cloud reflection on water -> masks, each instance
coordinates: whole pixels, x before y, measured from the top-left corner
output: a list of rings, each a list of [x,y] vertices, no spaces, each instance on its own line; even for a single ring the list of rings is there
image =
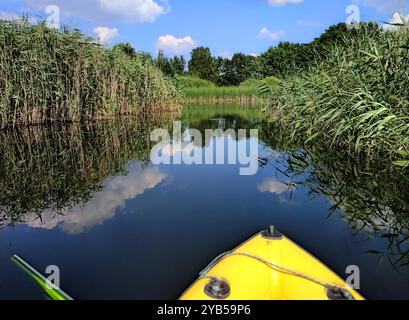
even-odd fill
[[[54,212],[45,212],[40,219],[36,216],[27,216],[24,223],[33,228],[53,229],[58,226],[65,232],[69,234],[79,234],[98,225],[102,224],[106,221],[111,219],[115,216],[117,209],[125,206],[125,202],[142,195],[147,191],[153,189],[168,178],[168,174],[163,172],[157,167],[150,167],[144,168],[138,163],[134,163],[128,169],[128,174],[124,176],[120,176],[109,179],[104,183],[103,190],[94,194],[91,200],[84,205],[78,205],[72,208],[64,210],[61,215]]]

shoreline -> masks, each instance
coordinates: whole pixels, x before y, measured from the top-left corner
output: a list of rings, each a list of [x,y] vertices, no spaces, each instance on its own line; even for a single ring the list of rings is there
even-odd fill
[[[244,107],[249,106],[260,106],[266,103],[267,99],[260,98],[256,96],[248,96],[226,97],[218,97],[202,96],[200,97],[186,97],[182,99],[182,104],[195,104],[199,105],[214,104],[219,105],[217,104],[223,105],[236,104]]]

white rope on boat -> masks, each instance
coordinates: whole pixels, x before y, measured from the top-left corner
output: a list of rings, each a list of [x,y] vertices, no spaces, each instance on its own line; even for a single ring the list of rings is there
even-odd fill
[[[351,294],[344,288],[331,284],[327,283],[316,278],[300,272],[284,267],[260,257],[249,253],[229,251],[220,255],[215,259],[212,262],[209,266],[200,273],[200,279],[204,279],[208,278],[216,280],[221,280],[216,277],[207,275],[210,270],[219,262],[224,259],[231,256],[237,255],[247,257],[258,261],[272,268],[285,273],[299,277],[317,284],[324,287],[329,290],[339,289],[344,293],[348,293],[353,298]]]

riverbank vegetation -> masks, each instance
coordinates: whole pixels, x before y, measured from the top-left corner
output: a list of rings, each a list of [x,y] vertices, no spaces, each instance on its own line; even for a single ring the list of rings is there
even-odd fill
[[[376,154],[398,166],[409,167],[409,62],[409,29],[403,25],[379,26],[375,23],[363,23],[356,25],[347,25],[343,23],[331,27],[319,37],[310,43],[304,44],[281,43],[258,56],[237,53],[230,58],[212,57],[210,49],[201,47],[193,50],[188,66],[187,76],[183,77],[181,88],[189,102],[197,102],[201,103],[223,101],[233,102],[231,97],[252,99],[262,93],[271,126],[283,128],[289,139],[302,141],[307,145],[326,143],[327,147],[344,152],[353,157],[371,158]]]
[[[285,81],[281,81],[271,92],[272,100],[267,108],[272,126],[281,126],[291,139],[302,141],[308,145],[318,145],[324,142],[327,146],[355,157],[372,158],[378,155],[400,166],[408,166],[407,158],[409,149],[409,97],[407,89],[409,85],[409,33],[407,29],[395,30],[385,30],[374,24],[362,24],[350,36],[347,32],[322,51],[318,52],[316,58],[299,74],[289,75]]]
[[[297,140],[309,145],[324,143],[329,147],[346,153],[354,157],[370,157],[379,153],[399,167],[409,167],[409,97],[407,88],[409,84],[409,30],[403,26],[392,26],[386,30],[373,23],[363,23],[354,27],[341,24],[331,27],[322,35],[308,44],[281,43],[258,56],[238,53],[229,58],[213,57],[209,48],[200,47],[193,50],[189,62],[183,57],[169,58],[162,52],[155,58],[148,54],[136,51],[130,44],[121,44],[109,49],[96,44],[94,40],[83,35],[77,30],[64,29],[60,31],[50,29],[43,23],[33,25],[26,21],[12,22],[0,21],[0,127],[57,122],[74,122],[106,118],[118,115],[148,115],[176,109],[181,97],[188,103],[238,103],[243,105],[264,104],[272,128],[281,127],[291,140]]]
[[[279,127],[288,134],[288,138],[309,145],[325,144],[329,148],[346,153],[352,157],[358,157],[370,159],[379,154],[385,160],[401,167],[409,167],[409,63],[409,29],[404,25],[379,26],[375,23],[363,23],[356,25],[347,25],[343,23],[331,27],[319,37],[310,43],[304,44],[281,43],[256,57],[239,53],[230,58],[212,57],[210,50],[202,47],[193,50],[188,72],[189,76],[202,79],[205,83],[201,86],[182,88],[186,96],[201,103],[217,98],[222,100],[232,96],[243,96],[252,97],[263,93],[263,101],[272,128]]]
[[[261,105],[267,101],[265,96],[261,93],[260,88],[272,88],[280,81],[274,77],[270,77],[260,80],[253,78],[249,79],[237,86],[219,86],[207,80],[202,79],[195,76],[175,76],[175,83],[183,95],[185,103],[208,104],[217,103],[247,105]]]
[[[187,63],[183,57],[166,58],[160,51],[157,59],[153,59],[161,70],[168,76],[176,79],[183,77],[190,79],[200,79],[204,81],[201,85],[190,86],[185,80],[181,87],[188,99],[206,102],[206,98],[216,98],[222,101],[231,97],[248,97],[253,98],[259,94],[259,86],[264,84],[259,82],[265,81],[270,85],[276,85],[280,81],[284,81],[290,77],[306,71],[314,64],[318,57],[324,58],[332,46],[340,41],[346,36],[352,38],[358,37],[360,32],[356,29],[350,29],[344,24],[340,24],[331,27],[322,35],[309,44],[298,44],[283,42],[259,55],[239,53],[234,54],[230,57],[213,56],[209,48],[199,47],[192,50],[190,59]],[[275,83],[270,83],[273,78]],[[263,92],[266,88],[264,85]]]
[[[231,58],[213,57],[209,48],[201,47],[192,50],[190,59],[187,63],[183,57],[166,58],[160,51],[157,58],[153,59],[158,67],[168,76],[174,79],[175,84],[181,91],[186,103],[219,103],[228,104],[237,103],[243,105],[252,105],[260,103],[257,81],[261,81],[264,77],[261,73],[260,64],[256,56],[242,54],[240,53],[235,55]],[[180,72],[182,69],[184,65],[184,72]]]
[[[184,77],[185,79],[176,78],[177,84],[183,94],[185,102],[189,104],[190,103],[209,104],[213,103],[234,104],[236,103],[242,105],[253,105],[259,103],[260,101],[258,94],[258,87],[254,85],[250,85],[244,84],[240,86],[217,86],[214,84],[205,80],[207,82],[201,83],[195,79],[199,78],[193,77]],[[186,82],[186,78],[190,79]],[[190,83],[194,84],[191,87]],[[195,84],[200,84],[199,87]]]
[[[0,21],[0,128],[22,125],[59,122],[76,122],[104,118],[119,115],[144,115],[177,109],[179,101],[178,93],[171,81],[165,78],[160,70],[148,59],[143,55],[119,46],[109,49],[98,44],[91,38],[84,36],[80,31],[67,29],[59,30],[48,28],[46,23],[33,24],[23,19],[18,21]]]
[[[327,50],[340,41],[346,36],[353,38],[359,36],[359,29],[351,29],[345,24],[338,24],[331,27],[327,30],[319,37],[310,43],[306,44],[300,44],[285,42],[281,42],[276,46],[270,48],[259,55],[240,53],[236,53],[229,57],[213,56],[210,48],[203,47],[199,47],[192,50],[189,61],[187,61],[182,57],[175,57],[171,58],[167,57],[160,51],[156,59],[150,58],[162,71],[166,75],[173,78],[181,76],[185,76],[204,80],[216,86],[223,87],[239,86],[248,81],[256,81],[271,77],[282,79],[286,79],[290,76],[306,70],[313,64],[317,56],[323,57],[328,54]]]

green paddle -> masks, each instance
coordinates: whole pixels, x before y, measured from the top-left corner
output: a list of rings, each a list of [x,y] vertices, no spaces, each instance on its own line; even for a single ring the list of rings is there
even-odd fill
[[[44,290],[52,300],[73,300],[69,295],[59,288],[48,281],[41,273],[36,270],[25,261],[17,255],[13,255],[12,260],[32,277]]]

